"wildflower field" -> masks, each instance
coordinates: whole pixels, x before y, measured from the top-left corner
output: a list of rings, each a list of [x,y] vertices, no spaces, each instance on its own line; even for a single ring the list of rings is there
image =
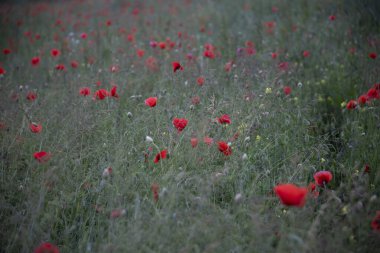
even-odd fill
[[[141,1],[101,0],[69,0],[65,1],[0,1],[0,8],[0,225],[0,252],[56,253],[61,252],[260,252],[379,252],[380,241],[380,2],[373,0],[230,0],[161,0]]]

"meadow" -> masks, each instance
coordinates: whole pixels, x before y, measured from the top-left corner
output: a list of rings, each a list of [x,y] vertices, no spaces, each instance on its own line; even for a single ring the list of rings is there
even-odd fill
[[[58,253],[63,252],[260,252],[378,252],[380,245],[380,7],[379,1],[331,0],[233,0],[180,0],[132,1],[110,0],[71,0],[67,1],[5,1],[0,3],[0,181],[0,252]]]

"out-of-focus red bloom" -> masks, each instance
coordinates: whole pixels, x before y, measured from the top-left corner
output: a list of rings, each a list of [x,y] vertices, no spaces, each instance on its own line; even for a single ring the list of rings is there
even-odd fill
[[[30,101],[34,101],[37,97],[37,94],[35,92],[31,91],[30,90],[27,94],[26,99]]]
[[[38,247],[34,249],[34,253],[59,253],[59,248],[55,245],[48,242],[42,242]]]
[[[4,68],[0,67],[0,75],[4,75],[6,72]]]
[[[312,182],[310,182],[308,186],[308,189],[309,193],[313,194],[314,197],[318,197],[319,196],[319,192],[317,191],[316,190],[316,184]]]
[[[12,49],[7,48],[3,49],[3,54],[6,55],[10,54],[12,51],[10,50]]]
[[[370,52],[368,56],[372,59],[376,59],[377,58],[377,54],[375,52],[371,52],[371,54]]]
[[[308,50],[304,50],[306,51],[303,51],[303,57],[307,58],[308,57],[310,56],[310,52]]]
[[[315,173],[314,176],[315,181],[318,186],[324,186],[330,182],[332,180],[333,176],[331,172],[329,171],[319,171]]]
[[[64,67],[66,66],[62,64],[57,64],[55,67],[56,70],[63,71],[67,68]]]
[[[359,95],[358,102],[360,105],[365,105],[367,103],[368,99],[367,95],[361,95],[360,97]]]
[[[370,173],[371,170],[369,165],[367,163],[364,167],[364,173]]]
[[[212,59],[216,58],[215,57],[215,53],[214,52],[210,50],[206,50],[206,52],[205,50],[203,54],[204,56],[204,57]]]
[[[88,36],[87,33],[81,33],[80,37],[83,39],[87,39]]]
[[[94,95],[94,99],[102,100],[106,98],[108,95],[109,97],[109,94],[107,90],[103,89],[100,89],[96,91]]]
[[[292,90],[290,86],[285,86],[283,89],[284,94],[287,96],[291,94]]]
[[[166,47],[166,43],[164,42],[159,42],[158,45],[160,48],[161,49],[165,49]]]
[[[205,141],[203,142],[209,146],[211,146],[213,143],[213,138],[208,137],[204,137],[203,141]]]
[[[271,55],[272,59],[276,59],[278,56],[279,55],[275,52],[271,53]]]
[[[231,120],[229,115],[227,114],[222,115],[221,117],[217,118],[217,119],[220,124],[231,124]]]
[[[346,106],[347,110],[352,110],[356,108],[357,104],[358,103],[354,100],[350,100],[347,104]]]
[[[372,89],[369,89],[367,93],[367,97],[369,100],[376,99],[380,99],[380,95],[378,90],[374,88],[370,88]]]
[[[196,138],[191,138],[190,142],[191,142],[192,147],[195,148],[198,144],[198,139]]]
[[[153,194],[153,198],[156,203],[159,199],[159,185],[155,183],[154,182],[151,186],[151,189]]]
[[[51,154],[44,151],[39,151],[41,152],[35,152],[34,155],[33,155],[36,160],[40,163],[46,162],[50,159],[51,155]]]
[[[150,41],[149,45],[153,48],[156,48],[158,44],[158,42],[154,41]]]
[[[173,72],[176,72],[178,70],[183,70],[183,68],[180,64],[179,62],[172,62]]]
[[[117,93],[117,86],[114,85],[114,87],[113,85],[110,91],[110,94],[112,97],[119,98],[119,95]]]
[[[108,26],[108,27],[112,25],[112,21],[111,20],[107,20],[106,22],[106,26]]]
[[[336,16],[334,15],[330,15],[329,18],[330,21],[332,21],[336,20]]]
[[[197,83],[199,86],[203,86],[205,80],[204,77],[201,76],[197,78]]]
[[[60,50],[56,49],[52,49],[51,51],[51,55],[52,57],[56,57],[60,55],[61,54]]]
[[[156,163],[158,163],[161,159],[165,159],[167,156],[167,150],[165,150],[167,149],[163,150],[159,153],[157,154],[156,155],[153,162]]]
[[[110,218],[114,219],[117,218],[118,218],[125,215],[126,214],[126,210],[124,209],[114,209],[116,210],[112,210],[110,214]]]
[[[228,156],[232,154],[232,150],[231,147],[225,142],[221,141],[219,142],[218,143],[218,147],[219,151],[223,153],[226,156]]]
[[[90,95],[91,92],[89,87],[84,87],[80,89],[79,94],[83,96],[86,96]]]
[[[180,132],[184,130],[188,123],[188,120],[184,118],[174,118],[172,122],[174,127],[179,131],[177,132]]]
[[[40,62],[40,57],[34,57],[31,59],[31,63],[33,66],[37,66]]]
[[[224,69],[226,72],[230,72],[232,68],[233,64],[233,61],[230,61],[226,63],[224,67]]]
[[[145,64],[148,69],[152,71],[157,71],[159,69],[159,65],[158,64],[157,59],[152,56],[148,57],[145,61]]]
[[[378,211],[377,210],[376,215],[371,222],[371,228],[375,231],[379,232],[380,234],[380,211]]]
[[[80,64],[76,61],[75,60],[71,61],[71,67],[73,68],[77,68],[79,65]]]
[[[145,51],[141,49],[137,49],[136,54],[137,52],[138,57],[142,58],[144,56],[145,52]]]
[[[36,124],[38,123],[31,122],[29,125],[29,130],[30,128],[31,132],[36,133],[40,133],[42,130],[42,125],[40,124]]]
[[[283,71],[287,71],[289,66],[289,63],[287,62],[282,62],[278,64],[279,69]]]
[[[297,187],[296,185],[292,184],[281,184],[274,187],[274,191],[284,205],[291,206],[303,207],[305,203],[306,199],[307,192],[307,188],[303,187]]]
[[[157,103],[157,97],[150,97],[145,100],[145,104],[150,107],[155,107]]]

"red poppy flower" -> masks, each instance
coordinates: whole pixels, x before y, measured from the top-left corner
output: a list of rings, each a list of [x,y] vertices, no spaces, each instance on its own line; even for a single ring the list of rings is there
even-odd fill
[[[309,193],[310,192],[311,192],[315,191],[316,187],[315,183],[311,182],[310,182],[308,186]]]
[[[107,90],[103,89],[100,89],[96,91],[94,95],[94,99],[102,100],[106,98],[108,95],[109,97],[109,94]]]
[[[272,59],[276,59],[278,55],[278,54],[274,52],[275,53],[271,53],[271,55]]]
[[[310,56],[310,52],[306,50],[304,51],[303,52],[303,56],[306,58]]]
[[[155,183],[151,185],[151,189],[153,194],[153,198],[156,203],[159,199],[159,185]]]
[[[329,18],[330,21],[334,21],[336,18],[336,16],[334,15],[330,15]]]
[[[157,59],[152,56],[148,57],[145,61],[145,65],[149,70],[153,71],[157,71],[159,69],[159,65],[158,64]]]
[[[358,103],[354,100],[350,100],[347,104],[346,106],[347,110],[351,110],[356,108],[357,104]]]
[[[319,171],[315,173],[314,176],[315,181],[318,186],[323,186],[327,184],[332,180],[333,176],[331,172],[329,171]]]
[[[50,159],[51,155],[51,154],[44,151],[40,151],[42,152],[35,152],[34,155],[33,155],[36,160],[40,163],[46,162]]]
[[[42,243],[38,246],[38,247],[34,249],[34,253],[59,253],[59,249],[56,245],[46,242]]]
[[[126,214],[126,210],[124,209],[114,209],[116,210],[112,210],[110,214],[110,218],[114,219],[117,218],[118,218]]]
[[[145,52],[145,51],[141,49],[137,49],[136,54],[137,52],[138,57],[142,58],[144,56]]]
[[[371,54],[370,52],[368,56],[372,59],[376,59],[377,58],[377,54],[375,52],[371,52]]]
[[[286,96],[290,95],[292,91],[291,87],[287,86],[286,85],[283,89],[283,91]]]
[[[79,65],[80,64],[76,61],[74,59],[71,63],[71,67],[73,68],[77,68]]]
[[[213,144],[213,138],[208,137],[204,137],[203,142],[204,140],[204,143],[210,146]]]
[[[379,99],[380,97],[379,91],[377,89],[373,88],[372,88],[370,89],[369,89],[367,93],[367,97],[369,100],[374,99]]]
[[[64,71],[65,69],[65,65],[61,64],[59,64],[55,66],[55,69],[60,71]]]
[[[172,122],[174,127],[179,131],[177,132],[180,132],[187,126],[188,120],[184,118],[174,118]]]
[[[31,61],[31,63],[33,66],[37,66],[40,62],[40,57],[33,57]]]
[[[227,114],[222,115],[219,119],[218,117],[217,119],[220,124],[231,124],[231,120],[229,115]]]
[[[51,51],[51,55],[52,57],[56,57],[60,55],[61,54],[60,50],[56,49],[52,49]]]
[[[162,150],[160,153],[156,154],[155,158],[154,159],[154,163],[158,163],[161,159],[165,159],[167,156],[167,150]]]
[[[87,37],[88,37],[86,33],[81,33],[80,37],[83,39],[87,39]]]
[[[379,232],[380,232],[380,211],[378,211],[377,210],[376,215],[372,221],[371,222],[371,228],[376,231]]]
[[[36,124],[38,123],[31,122],[29,125],[29,129],[30,127],[31,132],[36,133],[40,133],[42,130],[42,125],[40,124]]]
[[[0,67],[0,75],[4,75],[6,72],[4,68]]]
[[[31,91],[30,90],[27,94],[26,99],[30,101],[34,101],[37,97],[37,94],[35,92]]]
[[[91,92],[89,87],[84,87],[80,89],[79,94],[83,96],[86,96],[90,95]]]
[[[197,83],[200,87],[201,86],[203,85],[205,80],[204,77],[201,76],[197,78]]]
[[[3,54],[6,55],[10,54],[12,51],[10,50],[12,49],[7,48],[3,49]]]
[[[106,22],[106,26],[108,26],[108,27],[112,25],[112,21],[108,20]]]
[[[255,48],[250,47],[246,47],[248,48],[245,48],[245,51],[247,55],[252,55],[256,54],[256,52]]]
[[[358,103],[361,105],[365,105],[366,104],[368,100],[367,95],[361,95],[358,99]]]
[[[160,48],[161,49],[165,49],[166,47],[166,43],[164,42],[159,42],[158,45]]]
[[[196,138],[191,138],[191,141],[190,139],[192,147],[195,148],[198,144],[198,139]]]
[[[117,93],[117,86],[113,86],[110,91],[110,94],[112,97],[119,98],[119,95]]]
[[[232,150],[226,142],[221,141],[219,142],[218,143],[218,148],[220,152],[221,152],[226,156],[228,156],[232,154]]]
[[[215,56],[214,52],[210,50],[206,50],[206,52],[205,50],[203,54],[204,56],[204,57],[212,59],[216,58],[215,57]]]
[[[233,61],[230,61],[226,63],[224,67],[224,69],[226,72],[230,72],[232,68],[233,64]]]
[[[183,68],[180,64],[179,62],[172,62],[173,72],[176,72],[178,70],[183,70]]]
[[[367,163],[364,168],[364,173],[370,173],[371,170],[369,165]]]
[[[158,42],[156,41],[150,41],[149,45],[153,48],[156,48],[158,44]]]
[[[157,103],[157,97],[150,97],[145,100],[145,104],[150,107],[155,107]]]
[[[287,62],[282,62],[278,64],[279,69],[283,71],[287,71],[289,66],[289,63]]]
[[[291,206],[303,207],[305,203],[306,199],[307,192],[307,188],[303,187],[297,187],[296,185],[292,184],[281,184],[274,187],[274,191],[284,205]]]

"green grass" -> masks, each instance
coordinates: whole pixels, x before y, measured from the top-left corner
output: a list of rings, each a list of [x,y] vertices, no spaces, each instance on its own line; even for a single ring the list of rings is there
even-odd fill
[[[380,104],[378,100],[349,111],[341,104],[358,97],[380,81],[380,60],[367,57],[370,52],[379,53],[380,30],[379,5],[376,1],[263,1],[128,1],[132,5],[125,10],[123,1],[100,1],[67,1],[55,3],[32,1],[0,3],[2,22],[0,30],[0,49],[11,48],[13,53],[0,56],[0,65],[7,71],[0,79],[0,121],[5,125],[0,131],[0,252],[31,252],[42,242],[48,241],[58,246],[61,252],[373,252],[380,247],[380,233],[372,229],[370,224],[380,207],[380,133]],[[333,172],[333,180],[315,197],[310,194],[303,208],[283,206],[273,191],[273,187],[282,182],[305,186],[314,181],[313,174],[321,169]],[[238,138],[231,142],[232,156],[224,156],[215,145],[208,146],[202,142],[206,135],[217,141],[228,141],[238,132]],[[117,84],[119,99],[92,100],[94,92],[101,88],[108,89]],[[177,43],[174,49],[162,49],[149,47],[150,40],[163,41],[167,38]],[[246,40],[255,43],[256,54],[251,56],[237,53],[238,48],[244,48]],[[173,117],[189,119],[187,127],[179,134],[172,124]],[[203,58],[203,47],[208,42],[216,47],[216,59]],[[37,163],[32,154],[42,150],[52,153],[49,162]],[[144,62],[150,55],[157,59],[159,69],[152,72]],[[44,129],[37,135],[28,128],[30,120],[41,123]],[[162,149],[168,149],[169,157],[155,164],[152,159]],[[224,114],[230,114],[232,123],[224,127],[214,120]],[[150,96],[158,97],[157,107],[149,108],[143,102]],[[110,218],[111,211],[125,208],[126,214],[117,218]],[[151,187],[155,183],[159,185],[159,200],[155,203]],[[172,73],[172,61],[179,61],[185,70]],[[86,86],[91,88],[91,96],[81,97],[78,89]],[[33,102],[26,100],[27,91],[36,91],[38,98]],[[33,56],[41,56],[41,63],[35,68],[30,62]],[[52,48],[60,49],[61,55],[56,59],[49,55]],[[280,71],[277,65],[282,62],[289,62],[288,71]],[[195,136],[199,139],[198,147],[192,148],[189,140]],[[41,35],[41,39],[31,42],[25,34]],[[268,32],[264,22],[276,22],[272,32]],[[102,177],[103,169],[112,167],[112,176]],[[283,86],[291,86],[292,92],[288,97],[283,94]],[[56,71],[54,66],[65,63],[67,71]],[[228,61],[235,63],[230,72],[223,70]],[[127,38],[135,27],[135,42],[129,42]],[[201,104],[191,105],[193,96],[200,96]],[[204,86],[198,86],[196,80],[200,75],[205,78]],[[75,70],[69,65],[73,59],[80,63]],[[136,54],[138,48],[146,51],[141,59]],[[145,136],[152,136],[154,144],[145,142]],[[310,57],[303,58],[303,50],[311,51]],[[371,167],[370,173],[363,173],[366,163]],[[187,60],[186,53],[191,53],[197,59]],[[110,67],[117,64],[119,71],[112,73]],[[271,59],[271,52],[278,52],[278,59]],[[82,32],[89,34],[86,40],[79,38]],[[10,99],[14,93],[18,95],[18,101]],[[105,26],[107,19],[113,21],[110,27]],[[336,21],[329,20],[329,15],[336,15]],[[61,26],[55,25],[57,18],[63,22]],[[141,12],[132,16],[134,7]],[[349,52],[350,47],[357,49],[354,54]],[[278,12],[272,12],[272,6],[278,7]],[[15,24],[22,19],[21,27]]]

